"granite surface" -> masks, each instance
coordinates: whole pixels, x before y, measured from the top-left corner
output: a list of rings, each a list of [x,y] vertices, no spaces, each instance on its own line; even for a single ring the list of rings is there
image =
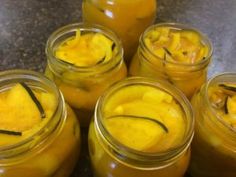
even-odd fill
[[[0,0],[0,70],[16,68],[22,68],[34,70],[42,72],[46,63],[46,59],[44,51],[46,41],[48,37],[53,31],[62,26],[67,24],[81,21],[81,0]],[[219,0],[158,0],[158,5],[157,22],[177,22],[186,23],[197,28],[209,36],[214,46],[214,51],[213,60],[209,69],[209,76],[221,72],[232,71],[236,72],[236,13],[236,0],[229,0],[225,1]],[[92,175],[89,166],[86,144],[84,140],[81,158],[78,163],[77,167],[71,177],[91,177]],[[86,140],[86,130],[83,130],[83,139]]]

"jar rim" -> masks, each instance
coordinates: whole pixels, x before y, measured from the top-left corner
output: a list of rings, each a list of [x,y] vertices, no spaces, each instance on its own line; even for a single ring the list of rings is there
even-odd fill
[[[162,61],[167,64],[171,64],[179,66],[188,67],[192,69],[192,70],[196,70],[194,68],[196,68],[197,71],[200,66],[200,68],[203,67],[209,63],[212,57],[213,53],[213,47],[212,43],[208,37],[203,33],[197,29],[188,25],[180,23],[168,22],[163,22],[165,23],[161,23],[155,24],[149,27],[144,31],[140,37],[139,41],[142,47],[146,50],[154,57]],[[174,29],[187,30],[191,30],[195,32],[200,36],[202,41],[204,41],[204,44],[208,46],[209,50],[208,55],[204,58],[206,59],[199,61],[201,62],[193,63],[183,63],[172,61],[165,61],[153,53],[152,50],[149,49],[144,42],[144,39],[147,33],[153,29],[157,28],[158,27],[169,27]],[[148,62],[149,62],[149,60],[145,58]]]
[[[23,153],[29,150],[31,150],[35,147],[40,144],[50,136],[53,131],[60,127],[64,123],[65,115],[66,115],[65,104],[64,99],[61,93],[53,82],[40,73],[33,71],[21,69],[15,69],[11,70],[8,70],[0,72],[0,89],[2,82],[4,87],[7,84],[11,85],[10,84],[22,82],[34,82],[35,86],[39,87],[40,89],[44,88],[42,86],[49,88],[55,96],[57,104],[57,106],[54,111],[50,119],[45,125],[41,127],[34,133],[28,137],[16,143],[0,147],[0,156],[4,158],[1,159],[7,159]],[[38,138],[33,138],[36,137]]]
[[[122,44],[120,40],[114,32],[107,28],[103,26],[97,24],[93,24],[80,22],[81,23],[73,23],[59,28],[50,35],[47,41],[45,51],[48,61],[48,63],[53,63],[53,64],[62,68],[67,69],[74,72],[83,73],[89,73],[93,72],[98,73],[99,71],[101,72],[105,72],[112,68],[108,68],[108,65],[112,67],[118,63],[121,63],[123,60],[123,49]],[[70,33],[75,33],[79,28],[81,31],[90,32],[101,33],[108,37],[118,46],[118,50],[114,57],[113,58],[107,62],[103,63],[101,63],[91,66],[85,67],[81,66],[77,66],[70,63],[68,63],[60,59],[55,57],[53,49],[54,49],[56,40]]]
[[[228,124],[224,121],[223,120],[220,116],[220,114],[219,116],[211,105],[211,103],[209,99],[208,89],[214,84],[215,86],[215,84],[224,82],[225,80],[222,79],[226,79],[232,77],[236,79],[236,73],[232,72],[222,72],[224,73],[217,74],[207,81],[207,82],[204,88],[203,86],[203,93],[202,91],[203,97],[207,106],[210,110],[211,114],[215,115],[218,122],[219,122],[225,127],[236,135],[236,129],[233,128]]]
[[[122,162],[125,155],[125,159],[131,162],[146,163],[145,166],[150,166],[157,165],[154,163],[160,163],[164,162],[172,163],[170,161],[179,157],[189,146],[194,134],[193,130],[194,126],[194,116],[191,105],[189,101],[184,94],[175,87],[167,82],[166,81],[149,78],[141,77],[130,77],[117,83],[104,92],[97,102],[95,109],[94,119],[95,127],[106,143],[108,143],[111,148],[117,153],[121,154],[119,157]],[[176,146],[168,150],[163,152],[151,153],[138,151],[128,147],[117,141],[109,132],[106,128],[103,123],[101,110],[106,99],[116,91],[126,86],[130,86],[133,85],[143,85],[152,86],[160,89],[165,91],[173,96],[178,102],[182,108],[183,112],[185,113],[185,117],[187,124],[185,136],[183,142]],[[144,164],[140,164],[141,166]]]

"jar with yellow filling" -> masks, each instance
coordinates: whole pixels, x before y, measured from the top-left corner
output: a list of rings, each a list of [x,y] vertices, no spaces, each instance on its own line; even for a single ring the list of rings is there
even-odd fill
[[[7,177],[69,177],[75,165],[78,158],[80,146],[80,130],[78,122],[74,113],[65,103],[62,95],[54,84],[44,76],[35,72],[20,70],[4,71],[0,73],[0,159],[0,176]]]
[[[168,81],[176,86],[183,91],[188,98],[191,98],[195,91],[199,89],[202,84],[206,81],[207,75],[208,66],[211,59],[212,53],[212,46],[208,38],[197,30],[187,26],[181,24],[169,23],[160,23],[162,24],[157,24],[150,27],[143,33],[140,39],[139,47],[134,57],[133,57],[129,72],[132,75],[141,76],[145,76],[157,78],[162,78]]]
[[[46,76],[53,80],[62,92],[66,101],[75,110],[80,122],[82,126],[88,126],[90,120],[97,100],[104,90],[114,83],[126,77],[127,72],[126,67],[123,61],[123,52],[121,44],[119,40],[114,33],[103,27],[99,26],[93,26],[79,23],[77,24],[72,24],[61,28],[56,31],[49,37],[46,48],[46,52],[48,61],[48,65],[45,72]]]
[[[194,121],[190,103],[183,94],[168,83],[163,81],[137,77],[124,80],[111,87],[99,98],[95,111],[94,120],[91,122],[89,132],[89,148],[90,156],[94,172],[94,176],[99,177],[106,177],[110,176],[117,177],[179,177],[183,177],[188,165],[190,156],[190,144],[193,134],[193,125]]]
[[[156,0],[83,0],[82,8],[83,12],[83,21],[94,24],[99,24],[107,27],[113,30],[121,39],[124,49],[125,59],[127,63],[130,63],[133,55],[138,45],[138,41],[139,37],[147,27],[153,23],[156,15]]]
[[[226,73],[217,76],[208,81],[201,89],[199,93],[195,94],[192,100],[193,106],[196,111],[196,130],[192,146],[192,157],[191,164],[189,170],[193,177],[236,177],[236,73]]]

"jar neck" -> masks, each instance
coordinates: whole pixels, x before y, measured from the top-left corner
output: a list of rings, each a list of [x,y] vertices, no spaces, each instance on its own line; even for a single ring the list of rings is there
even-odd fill
[[[212,106],[210,100],[209,101],[208,89],[213,86],[216,86],[221,83],[225,82],[229,82],[234,83],[236,78],[236,74],[234,73],[224,73],[214,77],[210,80],[204,85],[202,87],[199,92],[197,96],[194,97],[194,104],[201,105],[199,106],[200,110],[196,114],[201,114],[201,118],[197,121],[198,127],[202,127],[202,123],[204,120],[204,125],[207,126],[208,130],[212,132],[214,134],[220,137],[223,135],[227,136],[227,139],[230,141],[225,141],[226,144],[226,142],[230,143],[227,145],[233,145],[235,148],[236,142],[236,131],[229,125],[225,122],[223,120],[216,112]]]
[[[206,68],[209,64],[210,63],[213,51],[211,42],[210,41],[206,36],[197,30],[193,28],[186,25],[174,23],[161,23],[149,27],[146,30],[141,36],[139,42],[138,55],[141,61],[146,63],[150,67],[155,69],[164,73],[164,72],[169,71],[167,72],[178,73],[195,72],[200,71]],[[181,29],[192,30],[196,32],[201,38],[203,43],[209,48],[209,52],[205,59],[200,61],[201,62],[190,64],[186,63],[174,62],[168,61],[161,58],[154,54],[153,51],[148,48],[144,41],[146,36],[149,31],[153,30],[158,27],[167,27],[175,29]],[[161,66],[163,66],[163,70]]]
[[[55,132],[60,131],[64,123],[66,116],[65,102],[62,95],[57,88],[55,84],[42,75],[36,72],[23,70],[11,70],[5,71],[0,73],[0,93],[9,90],[13,85],[17,83],[22,82],[26,83],[28,87],[37,90],[52,93],[55,97],[56,102],[56,106],[55,110],[50,119],[44,126],[40,128],[30,136],[14,144],[4,146],[0,147],[0,163],[3,164],[14,163],[21,159],[22,161],[22,156],[33,154],[38,149],[43,147],[41,146],[45,146],[46,142],[49,143],[48,140],[56,137]]]
[[[166,82],[161,80],[155,80],[148,78],[135,77],[126,79],[122,82],[118,83],[107,91],[100,98],[98,101],[95,109],[94,126],[97,138],[101,141],[99,141],[107,152],[112,156],[118,160],[125,165],[134,167],[135,166],[141,169],[153,169],[162,168],[170,165],[177,161],[186,151],[189,147],[190,144],[193,137],[193,132],[194,122],[193,115],[190,103],[180,91],[176,89],[170,90],[173,86]],[[187,126],[185,136],[182,143],[164,152],[152,153],[143,152],[132,149],[122,144],[115,139],[109,132],[105,126],[103,119],[103,115],[102,111],[103,107],[103,104],[107,98],[112,95],[115,91],[123,87],[129,86],[137,83],[138,82],[145,85],[159,87],[173,95],[178,95],[174,97],[181,105],[185,114],[186,118],[186,122]],[[153,83],[147,83],[151,81]]]
[[[48,65],[50,69],[55,75],[61,77],[64,72],[68,72],[76,74],[76,76],[81,77],[86,77],[97,76],[102,75],[112,70],[119,68],[123,63],[123,50],[121,42],[113,32],[104,27],[97,25],[93,25],[82,23],[78,23],[74,24],[68,25],[59,29],[52,34],[49,38],[46,45],[46,52],[48,63]],[[86,67],[80,67],[66,62],[55,57],[55,52],[58,46],[65,40],[71,37],[75,36],[75,32],[80,28],[81,34],[90,32],[95,33],[100,33],[106,36],[112,40],[117,47],[118,50],[116,52],[110,60],[104,63],[99,63],[95,65]]]

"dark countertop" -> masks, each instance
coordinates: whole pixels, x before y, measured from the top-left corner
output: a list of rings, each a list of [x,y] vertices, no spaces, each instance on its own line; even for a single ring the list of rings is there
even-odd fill
[[[48,37],[53,31],[62,26],[67,24],[81,21],[81,0],[0,0],[0,70],[16,68],[22,68],[34,70],[43,72],[46,62],[46,58],[44,52],[45,44]],[[209,69],[209,76],[220,72],[231,71],[236,72],[236,0],[228,0],[226,1],[218,0],[158,0],[158,5],[157,22],[163,21],[168,22],[177,22],[186,23],[197,28],[208,35],[212,41],[214,48],[213,60]],[[92,177],[89,167],[88,162],[87,150],[85,146],[85,141],[82,152],[82,156],[72,177]],[[83,139],[86,139],[86,131],[83,129]]]

